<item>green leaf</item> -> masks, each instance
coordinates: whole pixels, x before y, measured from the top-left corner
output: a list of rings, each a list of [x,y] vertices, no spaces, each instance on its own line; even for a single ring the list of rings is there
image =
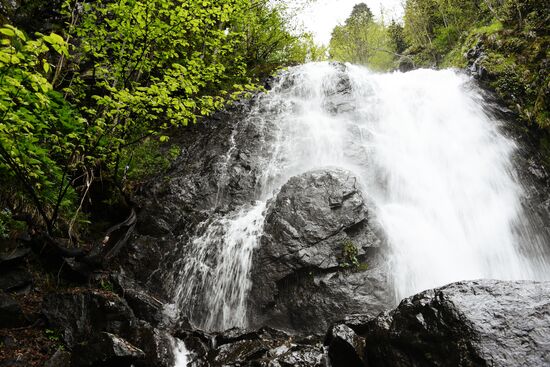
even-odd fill
[[[0,28],[0,33],[5,35],[9,37],[11,37],[15,36],[15,34],[14,30],[7,28]]]
[[[43,61],[43,68],[44,72],[49,73],[50,69],[50,65],[45,59],[41,60]]]

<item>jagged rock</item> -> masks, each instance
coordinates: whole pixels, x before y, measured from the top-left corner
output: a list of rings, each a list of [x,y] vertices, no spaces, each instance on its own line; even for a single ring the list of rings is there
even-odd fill
[[[76,344],[89,339],[90,335],[103,331],[119,335],[130,335],[135,327],[137,322],[133,312],[125,301],[115,294],[90,290],[84,290],[76,293],[54,293],[45,295],[42,306],[42,312],[51,325],[62,330],[65,343],[71,347]]]
[[[181,147],[181,153],[170,171],[160,179],[151,181],[141,187],[134,199],[142,209],[138,214],[137,234],[127,245],[127,251],[119,256],[120,262],[129,276],[162,295],[169,296],[172,284],[167,278],[176,271],[171,266],[177,266],[177,261],[186,255],[183,244],[194,234],[197,225],[216,212],[228,212],[254,199],[256,182],[263,171],[261,164],[262,157],[272,153],[264,149],[262,143],[274,138],[268,134],[274,134],[260,125],[245,121],[248,112],[254,104],[254,99],[245,103],[236,103],[226,110],[218,112],[199,124],[187,127],[178,137],[174,137],[173,142]]]
[[[14,291],[19,290],[28,286],[32,283],[33,279],[31,274],[26,270],[22,268],[9,268],[7,269],[1,269],[0,276],[0,290],[7,291]]]
[[[117,290],[121,297],[125,299],[137,318],[144,320],[155,326],[161,322],[163,318],[163,302],[149,294],[147,291],[130,278],[121,273],[112,274],[112,278]]]
[[[367,205],[355,177],[349,172],[337,168],[313,171],[291,178],[281,189],[278,195],[270,204],[266,218],[261,244],[254,254],[252,273],[253,284],[250,295],[254,325],[265,323],[271,326],[286,329],[322,332],[343,313],[356,313],[367,309],[374,315],[383,310],[391,301],[386,269],[378,249],[383,243],[381,237],[371,226]],[[350,268],[344,271],[343,264]]]
[[[84,347],[84,343],[93,337],[97,339],[101,333],[106,332],[124,339],[143,352],[144,356],[136,365],[145,366],[171,367],[173,356],[171,346],[171,337],[167,330],[161,330],[154,327],[146,321],[139,319],[126,301],[114,293],[91,290],[83,290],[75,292],[55,293],[47,295],[44,299],[42,306],[42,311],[51,327],[59,328],[62,332],[64,341],[71,348],[78,344]],[[157,304],[151,305],[153,297],[135,289],[135,293],[131,297],[135,302],[134,306],[139,313],[144,312],[149,309],[156,312],[160,312]],[[101,345],[104,341],[104,335],[99,340]],[[125,287],[133,283],[126,280]],[[97,348],[93,346],[89,348]]]
[[[236,328],[209,336],[199,331],[190,331],[178,334],[192,354],[190,363],[194,366],[207,366],[211,367],[222,366],[299,366],[307,367],[326,366],[326,353],[319,339],[314,337],[300,338],[272,328],[265,327],[255,331],[245,330]]]
[[[172,337],[166,330],[154,328],[146,322],[139,320],[138,324],[132,334],[126,338],[145,353],[145,357],[136,365],[146,367],[150,366],[161,367],[173,367],[173,358]]]
[[[44,367],[70,367],[71,365],[71,353],[62,349],[58,349],[54,354],[49,360],[45,362]]]
[[[338,114],[350,112],[354,111],[356,109],[356,105],[353,100],[351,94],[352,90],[352,86],[350,78],[346,72],[346,66],[343,64],[335,64],[335,68],[338,72],[325,82],[331,87],[325,90],[325,96],[323,104],[324,108],[331,113]]]
[[[488,280],[481,280],[456,283],[433,290],[429,290],[403,300],[395,310],[382,314],[367,324],[364,335],[366,339],[366,356],[370,367],[385,366],[546,366],[550,364],[550,282],[517,281],[513,282]]]
[[[24,325],[28,322],[20,306],[17,301],[8,295],[0,291],[0,328],[7,328],[20,327]]]
[[[399,71],[404,72],[406,72],[411,71],[415,69],[415,65],[411,57],[407,56],[401,56],[398,61],[398,67]]]
[[[364,339],[360,337],[349,327],[343,324],[337,324],[330,328],[325,339],[325,344],[328,348],[328,353],[332,367],[361,367],[365,365],[364,361],[365,343]]]
[[[30,248],[17,248],[12,251],[5,253],[0,254],[0,268],[4,269],[7,266],[12,266],[17,264],[21,262],[30,252]]]
[[[127,341],[111,333],[102,332],[90,340],[76,344],[73,349],[72,358],[72,366],[76,367],[95,366],[107,366],[128,367],[132,366],[138,361],[144,358],[144,354],[142,350],[136,347]]]

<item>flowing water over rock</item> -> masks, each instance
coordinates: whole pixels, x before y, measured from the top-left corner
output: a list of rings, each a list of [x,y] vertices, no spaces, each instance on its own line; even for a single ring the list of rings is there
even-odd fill
[[[213,207],[222,208],[196,228],[193,238],[182,245],[186,251],[177,265],[174,285],[175,305],[196,325],[209,330],[222,330],[235,326],[246,327],[249,319],[249,296],[253,281],[254,255],[265,242],[261,241],[267,213],[276,201],[277,193],[290,178],[311,171],[331,167],[345,170],[357,178],[357,184],[368,204],[369,224],[383,234],[380,247],[387,266],[393,302],[423,290],[460,280],[484,278],[509,279],[550,279],[550,268],[545,254],[549,243],[547,236],[528,220],[535,214],[525,212],[524,191],[511,161],[517,145],[500,132],[501,123],[486,112],[481,94],[466,76],[453,71],[418,70],[406,73],[376,74],[360,67],[314,63],[291,69],[276,80],[270,92],[255,99],[251,110],[227,138],[228,149],[222,158]],[[250,184],[254,189],[233,207],[222,205],[224,198],[236,187]],[[314,270],[339,272],[337,261],[332,268]],[[253,131],[248,140],[238,137],[245,131]],[[360,281],[370,273],[352,275]],[[231,161],[241,161],[241,166],[231,166]],[[308,231],[306,217],[304,231]]]

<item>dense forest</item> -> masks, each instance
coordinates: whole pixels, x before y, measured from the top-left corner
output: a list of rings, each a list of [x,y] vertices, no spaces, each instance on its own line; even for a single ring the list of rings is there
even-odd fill
[[[547,2],[532,0],[486,0],[482,1],[408,0],[405,4],[405,13],[402,21],[384,19],[384,15],[376,18],[365,3],[358,4],[344,24],[334,29],[330,45],[331,59],[366,65],[376,70],[391,70],[397,68],[404,70],[421,67],[436,68],[468,68],[504,101],[507,106],[523,119],[528,127],[540,128],[535,134],[540,138],[540,149],[550,163],[550,141],[548,137],[550,122],[549,110],[550,90],[549,62],[550,36],[549,31],[550,15]]]
[[[266,0],[182,1],[163,0],[114,2],[105,0],[92,2],[76,1],[53,2],[25,1],[20,4],[3,3],[2,47],[0,51],[1,94],[0,157],[1,206],[0,237],[9,236],[9,231],[20,226],[13,218],[27,218],[49,235],[76,236],[90,223],[88,215],[97,201],[114,202],[124,200],[129,186],[166,167],[178,151],[169,144],[168,129],[193,123],[258,86],[258,81],[284,66],[299,64],[323,55],[313,43],[311,36],[294,30],[283,2],[275,4]],[[99,183],[108,189],[94,198],[95,186]]]

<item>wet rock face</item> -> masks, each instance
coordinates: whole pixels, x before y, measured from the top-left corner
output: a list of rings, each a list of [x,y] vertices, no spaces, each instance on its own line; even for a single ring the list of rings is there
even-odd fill
[[[369,366],[542,366],[550,365],[550,301],[548,297],[550,290],[550,282],[537,282],[521,281],[513,282],[483,280],[455,283],[438,289],[426,291],[406,299],[393,311],[384,313],[366,324],[363,335],[366,340],[366,355]]]
[[[76,345],[73,350],[72,366],[95,366],[99,365],[106,366],[131,366],[140,360],[143,360],[145,356],[144,352],[127,341],[113,334],[103,332],[85,342]]]
[[[338,114],[352,112],[357,108],[352,96],[352,84],[348,74],[346,72],[346,66],[342,64],[335,64],[335,68],[339,72],[334,75],[332,79],[327,81],[330,86],[325,92],[324,107],[326,110],[334,114]]]
[[[84,291],[86,292],[76,293],[52,294],[45,297],[42,306],[42,312],[46,317],[49,323],[63,330],[63,337],[68,346],[72,346],[78,343],[86,340],[96,331],[105,331],[117,334],[127,334],[131,333],[137,321],[132,311],[124,300],[113,294],[108,296],[96,291]]]
[[[361,338],[349,327],[343,324],[331,326],[328,332],[325,341],[325,345],[328,346],[328,353],[332,367],[360,367],[364,365],[364,355],[365,341]]]
[[[207,367],[226,366],[282,366],[325,367],[327,358],[326,351],[318,337],[300,337],[288,335],[284,332],[266,327],[256,330],[250,331],[234,328],[222,333],[210,334],[197,331],[183,331],[178,335],[184,342],[186,346],[192,353],[189,358],[189,364],[193,366]]]
[[[171,337],[166,330],[161,330],[154,327],[146,321],[139,319],[125,300],[113,293],[88,290],[50,294],[45,297],[42,306],[42,313],[45,317],[50,327],[55,328],[61,331],[65,344],[73,351],[71,361],[73,366],[105,365],[122,366],[128,365],[143,366],[156,366],[167,367],[171,365],[173,358],[171,347]],[[147,310],[156,310],[150,303],[151,297],[143,297],[134,289],[129,287],[127,283],[123,283],[127,290],[133,291],[129,298],[138,314]],[[155,321],[154,314],[149,316]]]
[[[255,104],[254,100],[236,104],[228,109],[215,114],[199,124],[188,127],[171,141],[181,147],[181,154],[169,172],[160,178],[149,182],[141,188],[134,198],[141,209],[138,215],[137,235],[128,243],[128,251],[119,258],[129,275],[158,293],[169,295],[171,282],[166,279],[176,271],[170,266],[186,255],[184,246],[195,232],[197,225],[216,213],[224,213],[229,212],[255,199],[258,177],[263,173],[262,159],[271,153],[265,146],[265,142],[272,138],[261,122],[247,121],[247,114]]]
[[[251,317],[257,325],[264,323],[274,327],[302,331],[324,331],[328,325],[343,314],[367,310],[375,315],[390,303],[388,280],[379,249],[383,241],[371,225],[366,203],[356,178],[349,172],[338,169],[325,169],[309,172],[292,178],[283,186],[275,199],[270,203],[260,247],[254,254],[252,274],[253,285],[250,293],[251,307]]]

